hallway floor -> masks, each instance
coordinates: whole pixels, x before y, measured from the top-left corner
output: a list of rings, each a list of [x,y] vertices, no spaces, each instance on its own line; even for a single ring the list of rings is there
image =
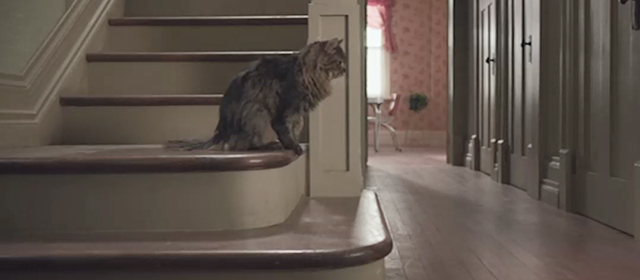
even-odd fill
[[[444,151],[407,149],[399,154],[389,148],[378,153],[370,152],[367,186],[378,193],[394,239],[394,249],[386,261],[388,280],[408,279],[417,280],[456,280],[460,279],[489,280],[528,280],[532,279],[549,280],[561,279],[590,280],[640,280],[640,248],[631,237],[583,217],[566,213],[529,198],[526,193],[513,187],[497,184],[488,177],[464,168],[453,167],[446,164]]]

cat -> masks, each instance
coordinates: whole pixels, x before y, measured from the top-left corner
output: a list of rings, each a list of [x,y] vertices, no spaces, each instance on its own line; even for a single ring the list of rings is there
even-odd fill
[[[304,123],[304,117],[318,106],[320,102],[326,99],[332,92],[331,81],[346,75],[347,70],[345,53],[341,46],[343,39],[336,39],[317,41],[309,44],[295,54],[265,57],[252,63],[231,81],[221,102],[219,120],[213,137],[206,141],[192,140],[169,141],[165,146],[171,149],[186,150],[208,149],[219,150],[291,150],[299,156],[304,152],[298,141]]]

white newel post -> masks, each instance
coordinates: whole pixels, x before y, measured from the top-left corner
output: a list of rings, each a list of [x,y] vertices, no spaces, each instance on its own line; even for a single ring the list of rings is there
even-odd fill
[[[309,42],[334,38],[344,38],[343,47],[347,53],[348,59],[348,72],[345,78],[338,79],[333,82],[333,94],[318,107],[309,117],[309,140],[310,150],[309,161],[310,197],[344,197],[359,196],[363,188],[362,163],[363,158],[362,152],[363,138],[361,133],[363,108],[362,95],[362,78],[361,34],[363,26],[358,0],[312,0],[309,6]]]

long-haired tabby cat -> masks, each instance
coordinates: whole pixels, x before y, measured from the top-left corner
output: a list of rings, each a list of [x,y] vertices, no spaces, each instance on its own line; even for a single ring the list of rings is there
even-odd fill
[[[317,107],[319,103],[331,94],[331,80],[344,76],[347,72],[345,51],[341,48],[342,38],[323,41],[317,41],[306,46],[294,55],[266,57],[254,62],[231,81],[220,105],[220,118],[213,137],[206,141],[190,140],[169,141],[165,146],[172,149],[189,150],[199,149],[234,150],[259,150],[288,149],[299,155],[304,151],[297,141],[302,128],[304,116]]]

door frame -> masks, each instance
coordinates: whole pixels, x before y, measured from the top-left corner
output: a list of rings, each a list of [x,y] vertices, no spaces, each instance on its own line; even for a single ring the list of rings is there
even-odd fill
[[[532,106],[533,126],[533,146],[528,146],[532,151],[533,157],[531,163],[531,177],[532,179],[527,191],[529,196],[537,200],[541,200],[541,185],[543,178],[542,170],[546,169],[548,165],[544,159],[546,149],[545,145],[546,133],[546,119],[545,107],[540,105],[547,104],[544,94],[541,93],[542,67],[541,56],[544,43],[541,30],[542,20],[540,12],[544,1],[550,0],[534,0],[533,10],[531,17],[533,20],[531,26],[532,44],[531,48],[533,65],[533,87],[534,97],[534,105]]]
[[[368,151],[369,147],[368,130],[368,108],[366,91],[367,79],[367,58],[366,43],[367,11],[368,0],[359,0],[361,21],[360,38],[361,42],[364,42],[361,45],[361,68],[361,86],[362,92],[360,96],[361,98],[361,104],[362,108],[365,108],[361,117],[361,130],[362,144],[361,142],[362,166],[363,178],[366,178],[369,156]]]
[[[588,61],[586,59],[586,29],[589,22],[586,9],[587,1],[581,0],[569,0],[563,2],[561,16],[561,59],[560,100],[560,157],[559,208],[572,213],[577,212],[577,193],[575,189],[579,155],[578,150],[585,144],[579,135],[582,128],[578,116],[584,109],[584,93],[588,84],[586,78],[586,69]]]
[[[474,70],[470,63],[474,61],[473,55],[469,50],[473,48],[474,24],[474,8],[473,1],[462,1],[448,0],[448,10],[449,14],[448,25],[448,42],[449,46],[448,63],[448,125],[447,162],[452,165],[457,166],[464,166],[466,158],[466,142],[469,137],[469,130],[468,132],[469,121],[468,110],[471,99],[474,77]]]

